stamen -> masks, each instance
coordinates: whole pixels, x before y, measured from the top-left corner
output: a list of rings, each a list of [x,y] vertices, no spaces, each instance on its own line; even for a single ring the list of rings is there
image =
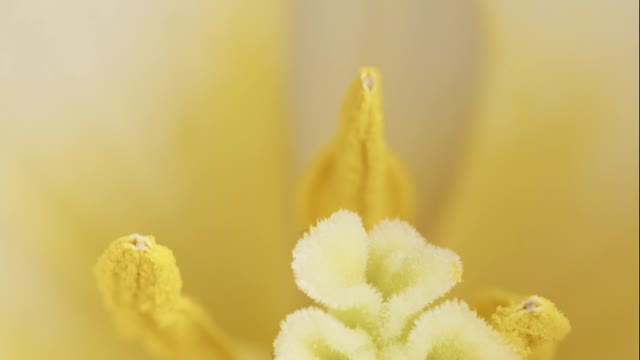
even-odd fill
[[[236,348],[222,331],[215,326],[200,306],[182,293],[182,280],[174,257],[170,249],[157,243],[153,236],[132,234],[120,238],[111,243],[99,258],[96,267],[96,280],[106,306],[114,315],[123,332],[129,336],[142,339],[156,353],[162,354],[164,358],[195,359],[206,358],[226,360],[237,359]]]

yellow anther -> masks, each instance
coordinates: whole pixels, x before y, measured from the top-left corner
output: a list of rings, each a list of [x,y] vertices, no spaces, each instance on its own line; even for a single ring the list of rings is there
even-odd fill
[[[118,239],[112,243],[99,259],[96,269],[98,287],[103,294],[106,306],[110,309],[126,309],[150,315],[158,320],[163,319],[177,304],[180,298],[182,283],[180,274],[171,251],[166,247],[156,245],[153,237],[135,234]]]
[[[539,296],[524,297],[504,292],[495,292],[482,299],[479,305],[479,313],[487,317],[495,329],[510,339],[520,349],[522,354],[530,360],[552,360],[555,347],[570,331],[570,324],[568,320],[551,301]],[[492,316],[487,314],[493,310]]]
[[[130,337],[142,340],[150,351],[162,357],[185,359],[238,359],[236,350],[227,337],[213,323],[202,309],[194,302],[181,294],[182,282],[180,273],[171,250],[156,243],[153,237],[134,234],[115,240],[100,257],[96,266],[97,285],[103,296],[106,307],[111,311],[122,332]]]
[[[385,218],[397,217],[409,220],[412,214],[412,198],[413,188],[411,180],[399,159],[393,155],[384,142],[381,91],[381,80],[379,70],[367,67],[361,69],[349,88],[343,102],[338,129],[333,139],[313,160],[302,181],[300,196],[303,226],[308,226],[342,208],[354,211],[361,215],[366,228]]]

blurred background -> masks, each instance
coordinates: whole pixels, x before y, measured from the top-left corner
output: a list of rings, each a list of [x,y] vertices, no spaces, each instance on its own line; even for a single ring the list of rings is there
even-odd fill
[[[456,250],[465,262],[465,280],[456,295],[471,299],[491,287],[540,294],[552,299],[572,321],[573,332],[560,348],[559,359],[638,359],[638,1],[572,0],[399,1],[219,0],[156,1],[0,0],[0,320],[0,358],[143,359],[141,347],[120,340],[95,288],[93,268],[98,255],[114,238],[134,232],[149,233],[174,250],[188,293],[198,299],[224,329],[236,336],[268,348],[284,315],[300,303],[289,266],[299,226],[293,223],[293,186],[314,152],[332,137],[343,92],[360,65],[376,65],[382,70],[385,101],[385,129],[390,146],[405,160],[417,184],[416,226],[429,240]]]

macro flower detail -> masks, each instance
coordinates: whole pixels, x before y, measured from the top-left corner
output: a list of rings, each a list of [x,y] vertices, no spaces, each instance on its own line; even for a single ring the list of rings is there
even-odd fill
[[[507,336],[523,350],[522,354],[531,360],[553,360],[558,343],[566,337],[571,329],[569,321],[557,308],[551,301],[540,296],[524,296],[502,291],[493,291],[485,294],[476,304],[478,313],[499,331]]]
[[[384,140],[382,108],[382,85],[379,71],[372,67],[362,67],[352,82],[343,101],[338,128],[334,137],[313,159],[301,181],[299,199],[302,216],[302,222],[305,228],[320,218],[326,217],[335,211],[342,208],[358,212],[367,228],[387,217],[411,218],[413,210],[413,184],[402,162],[390,150]]]
[[[462,262],[456,253],[429,243],[409,224],[400,220],[382,220],[395,217],[410,218],[412,185],[399,160],[390,153],[383,142],[380,97],[380,75],[374,68],[363,68],[347,93],[336,137],[314,161],[302,182],[302,201],[308,221],[328,215],[307,232],[294,248],[292,267],[297,287],[321,306],[299,310],[286,317],[273,344],[276,360],[335,359],[368,360],[508,359],[551,360],[557,343],[570,331],[569,322],[553,303],[539,296],[524,297],[503,292],[478,302],[473,311],[464,301],[440,299],[462,280]],[[157,243],[153,237],[134,234],[114,240],[101,255],[95,268],[97,283],[106,307],[110,311],[123,334],[144,344],[151,353],[161,358],[180,359],[258,360],[267,358],[267,351],[241,339],[232,338],[218,327],[199,304],[182,293],[182,279],[171,250]]]
[[[428,243],[407,223],[397,220],[385,220],[377,224],[367,234],[359,215],[342,209],[311,228],[294,249],[292,266],[298,287],[311,298],[325,307],[326,311],[314,306],[291,313],[281,324],[281,330],[274,343],[276,360],[334,359],[520,359],[519,351],[509,338],[495,330],[459,300],[446,301],[425,311],[426,307],[448,292],[455,284],[461,281],[462,263],[455,253]]]
[[[197,303],[182,294],[182,282],[178,268],[171,250],[156,243],[153,237],[134,234],[117,239],[111,243],[99,259],[96,266],[97,285],[103,296],[105,305],[112,313],[121,332],[128,337],[141,340],[151,352],[163,358],[184,359],[237,359],[241,356],[228,338],[211,321]]]

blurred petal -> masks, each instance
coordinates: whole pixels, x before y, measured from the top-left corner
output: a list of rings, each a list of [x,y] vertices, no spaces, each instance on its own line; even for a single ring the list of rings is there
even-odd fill
[[[428,311],[416,320],[415,326],[408,337],[407,348],[410,359],[463,359],[496,360],[520,359],[515,350],[505,339],[481,319],[462,302],[454,301],[448,301]]]
[[[466,160],[437,238],[442,239],[465,259],[469,293],[496,286],[526,293],[534,289],[549,296],[566,311],[575,330],[559,350],[559,358],[589,359],[638,357],[638,2],[572,1],[565,2],[493,0],[484,3],[488,32],[487,71],[480,91],[481,97]]]
[[[8,226],[11,236],[0,239],[23,262],[34,265],[31,274],[17,274],[10,287],[23,300],[10,303],[7,312],[25,316],[0,325],[4,328],[19,320],[36,342],[48,342],[77,357],[102,359],[125,358],[120,352],[129,351],[134,359],[142,356],[128,346],[118,344],[106,312],[102,310],[90,273],[94,260],[111,238],[136,231],[153,233],[164,239],[180,258],[190,259],[180,267],[190,292],[230,331],[266,345],[276,334],[278,321],[290,309],[293,299],[287,264],[292,242],[288,242],[287,155],[284,102],[286,1],[206,1],[136,3],[63,1],[54,3],[35,0],[0,4],[0,96],[4,99],[0,111],[0,189],[2,224]],[[45,305],[27,300],[31,294],[20,281],[34,275],[50,286],[38,290],[37,295],[52,300]],[[41,330],[55,335],[40,336],[30,330],[59,313],[65,328]]]

